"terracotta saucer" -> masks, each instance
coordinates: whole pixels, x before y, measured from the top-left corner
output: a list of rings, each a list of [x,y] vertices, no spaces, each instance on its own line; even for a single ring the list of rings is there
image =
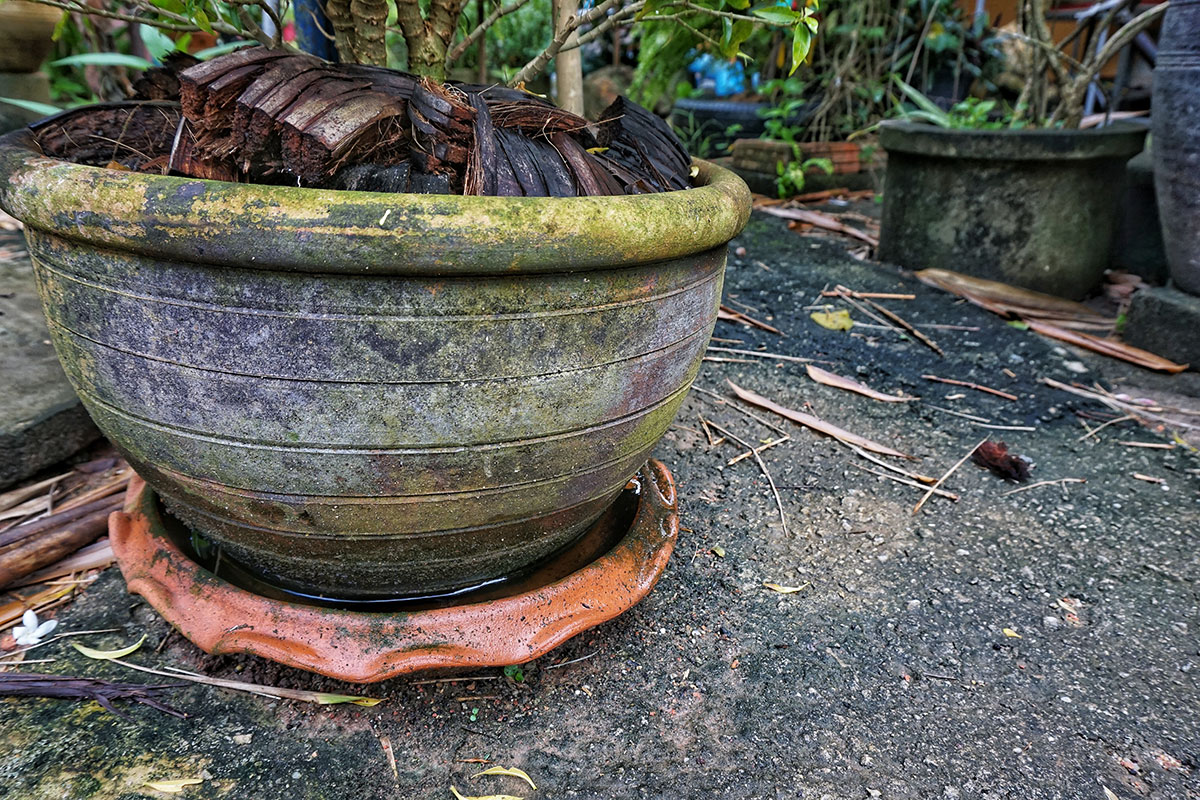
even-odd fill
[[[464,598],[461,605],[387,612],[338,609],[269,598],[236,586],[195,563],[170,537],[156,494],[138,478],[130,485],[124,512],[113,512],[109,522],[111,544],[130,591],[141,595],[179,632],[209,654],[246,653],[346,681],[373,682],[425,669],[500,666],[523,663],[538,657],[572,637],[630,609],[650,591],[665,568],[679,531],[674,479],[662,463],[650,459],[622,495],[629,513],[617,514],[620,499],[586,536],[595,542],[602,526],[628,526],[615,545],[583,564],[572,563],[571,552],[507,589],[493,590],[488,599]]]

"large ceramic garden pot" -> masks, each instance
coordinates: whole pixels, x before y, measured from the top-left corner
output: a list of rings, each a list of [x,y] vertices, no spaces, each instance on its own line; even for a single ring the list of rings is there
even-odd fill
[[[1200,295],[1200,0],[1173,0],[1166,16],[1154,73],[1153,100],[1153,147],[1157,201],[1167,259],[1173,281],[1180,289]]]
[[[1135,123],[1120,123],[1089,130],[953,130],[920,123],[889,121],[882,124],[880,142],[887,152],[879,258],[908,267],[947,269],[1079,300],[1099,284],[1108,265],[1126,162],[1142,150],[1147,129]]]
[[[749,192],[733,174],[700,162],[695,189],[654,195],[560,199],[403,195],[247,185],[138,174],[77,165],[43,157],[27,132],[0,138],[0,205],[24,223],[54,343],[70,379],[98,424],[181,521],[221,545],[224,556],[293,591],[336,597],[377,597],[456,590],[518,571],[566,546],[612,502],[666,430],[699,368],[719,305],[727,243],[748,220]]]

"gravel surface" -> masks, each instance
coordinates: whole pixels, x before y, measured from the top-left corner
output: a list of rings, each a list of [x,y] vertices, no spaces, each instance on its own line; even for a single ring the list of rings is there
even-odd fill
[[[987,436],[1033,462],[1032,482],[1081,478],[1022,490],[967,461],[944,482],[959,501],[934,497],[914,516],[922,492],[859,469],[880,469],[832,440],[772,417],[792,438],[761,453],[788,517],[786,534],[765,476],[753,458],[726,465],[743,447],[708,444],[700,417],[755,445],[778,435],[773,429],[696,392],[656,452],[679,481],[683,527],[675,556],[655,591],[639,607],[524,668],[521,682],[489,669],[451,683],[401,679],[359,689],[251,658],[207,657],[177,636],[110,571],[59,616],[65,630],[117,627],[121,631],[84,640],[111,648],[147,633],[147,644],[129,660],[293,687],[364,692],[387,701],[372,708],[279,702],[193,685],[171,693],[172,704],[195,715],[184,722],[135,706],[123,720],[87,704],[19,699],[0,700],[0,798],[162,798],[143,781],[203,776],[181,796],[200,798],[450,798],[453,784],[465,795],[602,798],[639,797],[973,799],[1200,799],[1200,620],[1197,616],[1200,461],[1187,449],[1130,448],[1117,442],[1170,442],[1173,434],[1126,420],[1085,439],[1080,413],[1092,429],[1114,415],[1098,403],[1049,388],[1041,378],[1094,383],[1196,409],[1200,375],[1157,376],[1049,342],[886,267],[850,258],[846,239],[795,235],[779,220],[756,217],[734,245],[725,296],[786,333],[784,337],[720,322],[715,345],[807,358],[883,392],[920,396],[920,401],[887,404],[815,383],[801,363],[763,359],[706,363],[696,385],[728,398],[727,380],[912,455],[907,469],[939,477]],[[840,283],[860,291],[914,292],[913,301],[883,301],[908,321],[966,328],[925,328],[947,356],[885,328],[823,329],[808,317],[820,290]],[[135,681],[145,676],[84,659],[60,641],[36,652],[59,661],[27,668]],[[1015,394],[1017,401],[925,380],[923,374],[974,382]],[[525,769],[539,789],[507,777],[470,777],[489,763]],[[785,595],[764,587],[764,581],[801,589]]]

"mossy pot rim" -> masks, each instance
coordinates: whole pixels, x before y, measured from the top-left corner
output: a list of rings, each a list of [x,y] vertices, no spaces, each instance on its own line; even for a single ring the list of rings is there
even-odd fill
[[[889,153],[903,153],[926,157],[970,159],[990,161],[1043,161],[1082,160],[1101,158],[1129,158],[1142,151],[1148,128],[1135,122],[1120,120],[1105,126],[1086,129],[1057,129],[1041,128],[982,130],[944,128],[928,123],[889,119],[880,124],[880,145]]]
[[[27,226],[69,239],[155,257],[230,267],[335,274],[468,276],[596,270],[684,257],[717,247],[738,234],[749,219],[751,197],[745,183],[732,172],[696,158],[695,188],[654,194],[571,198],[495,197],[381,193],[235,183],[139,173],[77,164],[44,155],[27,128],[0,137],[0,206]]]

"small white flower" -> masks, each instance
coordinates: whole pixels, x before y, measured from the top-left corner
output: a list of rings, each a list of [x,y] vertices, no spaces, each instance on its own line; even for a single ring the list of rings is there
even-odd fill
[[[37,644],[57,627],[58,621],[52,619],[39,624],[38,618],[34,610],[28,609],[22,616],[22,625],[13,628],[13,634],[16,644],[24,646],[31,646]]]

